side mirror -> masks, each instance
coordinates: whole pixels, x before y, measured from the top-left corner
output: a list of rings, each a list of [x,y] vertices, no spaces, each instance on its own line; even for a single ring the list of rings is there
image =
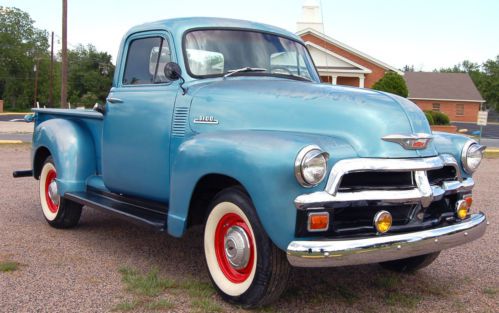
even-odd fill
[[[181,78],[181,69],[179,65],[177,63],[173,62],[170,62],[166,64],[164,68],[164,73],[165,77],[171,80],[177,80]]]

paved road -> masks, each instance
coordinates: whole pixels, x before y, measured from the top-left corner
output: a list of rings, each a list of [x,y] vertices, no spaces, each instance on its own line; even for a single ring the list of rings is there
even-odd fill
[[[31,142],[32,140],[32,134],[10,134],[0,133],[0,140],[19,140],[25,142]]]
[[[24,121],[23,119],[25,115],[25,114],[8,115],[4,115],[0,114],[0,121],[7,121],[16,120],[20,120]]]
[[[128,266],[144,272],[156,267],[162,277],[176,280],[189,278],[208,284],[209,280],[204,263],[202,233],[200,228],[189,231],[184,238],[177,239],[121,220],[113,216],[85,208],[79,226],[70,230],[60,230],[49,227],[43,218],[38,200],[37,181],[31,178],[11,179],[12,169],[24,169],[29,167],[29,148],[24,146],[0,146],[0,261],[9,260],[21,263],[20,269],[12,273],[0,273],[0,312],[108,312],[125,299],[133,299],[134,295],[126,291],[119,272],[119,267]],[[491,223],[484,237],[472,243],[443,252],[432,265],[413,275],[390,274],[376,265],[368,265],[323,269],[294,269],[289,288],[278,302],[265,312],[392,312],[496,312],[499,305],[498,291],[499,285],[499,222],[499,192],[499,159],[486,159],[476,175],[477,185],[474,194],[474,205],[487,213]],[[206,312],[194,306],[195,298],[181,289],[172,287],[159,296],[174,304],[169,312]],[[208,296],[202,300],[212,301],[221,307],[217,312],[249,312],[222,302],[218,296]],[[148,311],[144,306],[136,312]]]
[[[499,139],[499,124],[487,124],[489,125],[483,127],[483,132],[482,137],[487,138]],[[459,129],[467,129],[470,131],[467,133],[471,133],[472,131],[476,131],[480,129],[480,126],[476,125],[476,123],[460,123],[454,122],[451,124],[458,126]]]

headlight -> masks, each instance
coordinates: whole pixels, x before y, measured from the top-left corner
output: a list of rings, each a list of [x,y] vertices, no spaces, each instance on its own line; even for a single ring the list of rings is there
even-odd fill
[[[480,164],[483,157],[483,151],[486,147],[480,145],[473,141],[469,141],[464,145],[461,158],[462,163],[463,167],[468,174],[471,174],[476,171],[476,170]]]
[[[327,163],[329,156],[329,154],[325,152],[319,147],[314,145],[311,145],[304,148],[299,152],[297,157],[295,161],[295,175],[298,181],[302,186],[307,187],[312,187],[317,185],[323,180],[326,175],[327,171]]]

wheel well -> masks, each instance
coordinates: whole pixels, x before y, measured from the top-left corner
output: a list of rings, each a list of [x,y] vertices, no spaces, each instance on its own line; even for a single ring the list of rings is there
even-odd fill
[[[41,171],[43,164],[47,158],[51,155],[50,151],[46,148],[44,147],[40,147],[36,152],[34,157],[33,166],[33,173],[35,178],[38,179],[41,173]]]
[[[217,193],[227,188],[237,186],[241,187],[245,193],[246,191],[240,182],[226,175],[214,174],[210,174],[201,178],[198,182],[191,197],[191,201],[189,209],[188,222],[188,227],[203,224],[205,220],[207,211],[211,202]]]

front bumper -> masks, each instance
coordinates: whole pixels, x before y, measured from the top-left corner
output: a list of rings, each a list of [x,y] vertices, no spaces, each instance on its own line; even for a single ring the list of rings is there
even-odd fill
[[[298,267],[331,267],[374,263],[411,257],[430,253],[461,245],[479,238],[484,234],[487,223],[486,216],[481,212],[476,214],[472,214],[468,219],[453,225],[411,233],[379,236],[359,239],[335,240],[294,241],[289,244],[287,250],[287,258],[291,265]]]

